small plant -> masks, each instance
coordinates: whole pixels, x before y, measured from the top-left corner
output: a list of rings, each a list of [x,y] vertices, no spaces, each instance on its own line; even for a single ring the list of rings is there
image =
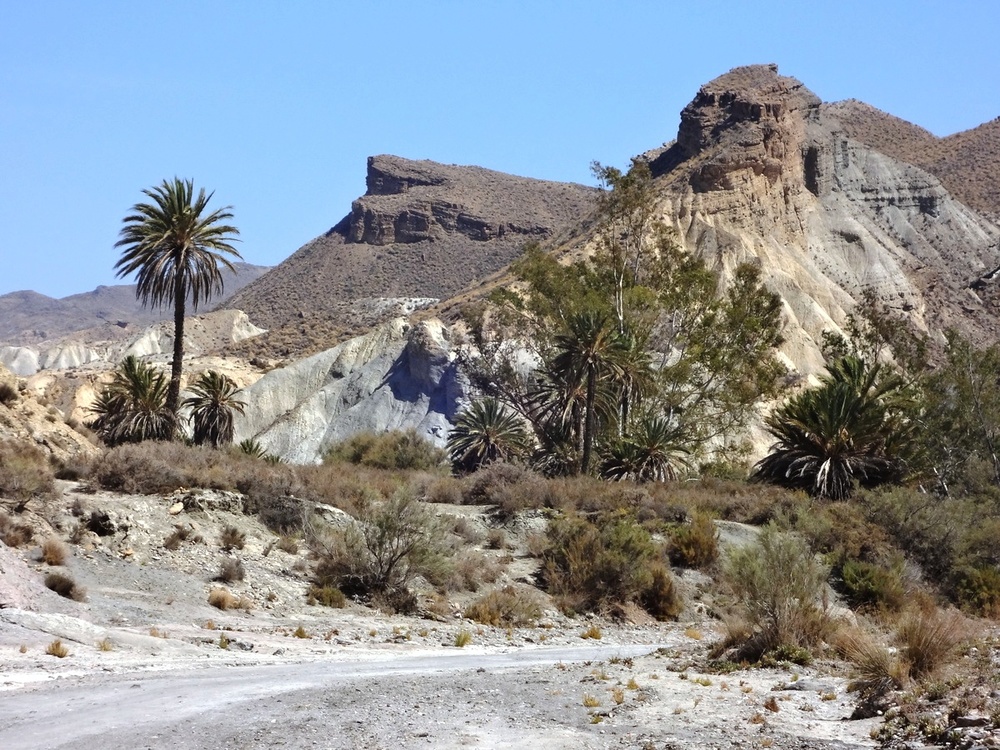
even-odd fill
[[[318,604],[333,608],[343,608],[346,604],[346,597],[340,589],[334,586],[320,586],[313,584],[309,589],[307,595],[307,603],[312,604]]]
[[[481,597],[467,607],[463,616],[480,623],[495,626],[521,627],[530,625],[541,617],[542,609],[536,597],[529,590],[522,591],[512,586],[505,586]]]
[[[764,708],[771,712],[776,713],[780,711],[780,708],[774,696],[769,696],[762,704]]]
[[[902,658],[909,664],[909,675],[913,678],[919,680],[931,675],[954,657],[960,644],[969,639],[971,635],[971,624],[958,612],[953,610],[945,612],[935,610],[928,612],[914,612],[903,619],[897,631],[897,638]]]
[[[182,543],[190,538],[191,534],[190,528],[186,526],[176,526],[173,532],[165,538],[163,545],[165,549],[172,551],[179,549]]]
[[[207,630],[213,631],[217,629],[216,623],[211,618],[204,623],[202,627]]]
[[[487,534],[485,543],[487,548],[499,550],[507,549],[509,545],[506,533],[503,529],[493,528]]]
[[[68,648],[63,644],[61,640],[57,638],[47,645],[45,653],[48,655],[53,656],[61,659],[66,657],[70,654]]]
[[[228,583],[239,581],[243,581],[245,577],[245,570],[242,562],[236,558],[225,558],[220,566],[220,570],[215,579],[217,581]]]
[[[582,700],[584,707],[591,708],[595,708],[600,706],[601,704],[600,700],[595,696],[589,693],[585,693]]]
[[[161,630],[156,626],[151,626],[148,632],[151,637],[157,638],[168,639],[170,634],[165,630]]]
[[[224,650],[228,650],[230,645],[231,641],[226,635],[225,633],[221,633],[219,638],[218,645],[220,649]]]
[[[604,717],[599,713],[595,713],[590,715],[590,720],[589,720],[591,724],[599,724],[604,721]]]
[[[276,544],[277,548],[290,555],[297,555],[299,550],[298,541],[294,536],[285,534],[279,537]]]
[[[711,517],[703,513],[695,513],[688,524],[677,526],[671,532],[668,550],[669,559],[673,565],[688,568],[704,568],[715,562],[718,557],[718,532]]]
[[[292,634],[295,637],[301,639],[310,639],[311,637],[302,625],[299,625],[296,629]]]
[[[239,608],[249,609],[249,601],[242,597],[237,597],[227,590],[220,587],[211,590],[208,596],[208,603],[213,606],[221,610],[227,610]]]
[[[33,538],[33,532],[30,526],[13,520],[7,513],[0,511],[0,540],[10,548],[19,548],[25,546],[31,542]],[[3,494],[2,488],[0,488],[0,495]]]
[[[620,687],[614,687],[611,691],[612,700],[616,705],[620,705],[624,702],[625,698],[625,694],[624,690]]]
[[[9,407],[16,403],[19,398],[19,394],[17,388],[7,382],[0,382],[0,404]]]
[[[599,626],[593,624],[580,634],[581,639],[589,639],[600,640],[603,634]]]
[[[696,640],[702,640],[703,636],[702,632],[698,629],[694,627],[687,627],[684,632],[685,636],[691,639]]]
[[[81,602],[86,599],[86,589],[77,585],[71,577],[57,572],[53,572],[46,575],[44,582],[45,586],[59,595],[66,598]]]
[[[27,653],[28,649],[27,645],[25,644],[21,644],[18,649],[19,653],[23,654]]]
[[[227,525],[220,533],[219,542],[222,549],[227,552],[236,549],[241,550],[245,548],[246,534],[233,525]]]
[[[113,650],[113,643],[107,636],[105,638],[97,642],[96,645],[97,650],[103,652],[109,652]]]
[[[468,630],[462,629],[456,635],[454,641],[454,646],[458,648],[463,648],[472,641],[472,635]]]
[[[637,682],[634,677],[631,677],[628,682],[626,686],[628,690],[636,691],[640,689],[640,685]]]
[[[41,557],[42,561],[51,566],[60,566],[64,564],[68,556],[69,551],[65,543],[55,537],[50,537],[42,544],[41,551]]]

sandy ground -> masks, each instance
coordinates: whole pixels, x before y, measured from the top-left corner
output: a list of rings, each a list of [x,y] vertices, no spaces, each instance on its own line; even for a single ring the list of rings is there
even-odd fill
[[[56,530],[66,534],[82,510],[106,510],[119,526],[112,536],[84,538],[61,569],[89,590],[83,603],[60,598],[41,584],[50,567],[38,561],[38,548],[0,551],[0,749],[39,748],[554,748],[875,748],[870,735],[878,720],[848,721],[855,702],[846,689],[846,676],[836,665],[738,671],[722,675],[702,672],[714,625],[696,605],[689,608],[682,623],[619,623],[593,618],[569,619],[550,608],[536,627],[509,629],[485,627],[460,617],[460,600],[452,613],[435,619],[386,615],[354,603],[338,610],[305,604],[304,550],[290,554],[273,547],[274,536],[251,518],[225,510],[226,497],[215,498],[216,509],[176,512],[178,497],[130,497],[83,493],[69,484],[56,508],[45,509]],[[220,559],[238,553],[248,575],[230,589],[254,602],[253,609],[220,611],[206,603]],[[518,551],[518,535],[530,532],[510,528],[513,550],[482,553],[507,556],[499,584],[523,580],[528,562]],[[247,533],[246,547],[236,553],[222,553],[216,540],[224,525],[237,525]],[[176,551],[164,550],[162,540],[177,524],[190,526],[194,536]],[[65,659],[45,654],[56,638],[69,650]],[[473,509],[439,508],[482,524]],[[464,630],[472,640],[464,649],[455,646],[456,636]],[[600,626],[600,640],[580,637],[591,626]],[[694,592],[698,580],[681,582]]]

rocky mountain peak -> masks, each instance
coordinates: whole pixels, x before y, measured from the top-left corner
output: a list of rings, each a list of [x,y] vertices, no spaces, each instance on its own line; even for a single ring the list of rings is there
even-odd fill
[[[407,192],[411,187],[441,185],[447,180],[437,164],[427,161],[414,161],[391,155],[377,155],[367,158],[366,195],[393,195]]]

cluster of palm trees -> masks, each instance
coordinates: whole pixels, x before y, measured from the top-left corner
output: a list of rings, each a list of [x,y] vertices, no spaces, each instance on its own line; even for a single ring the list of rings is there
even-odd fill
[[[146,306],[172,306],[174,314],[173,356],[170,377],[132,356],[126,357],[115,372],[112,382],[101,392],[91,410],[96,416],[91,425],[106,444],[174,439],[181,433],[180,411],[188,407],[194,442],[217,447],[232,441],[234,413],[243,413],[245,405],[238,397],[239,389],[228,376],[212,371],[203,372],[190,386],[191,396],[180,402],[183,369],[184,327],[188,299],[195,310],[224,289],[220,266],[234,271],[228,256],[241,257],[231,243],[240,232],[226,222],[233,217],[229,206],[211,211],[206,208],[213,194],[200,189],[196,196],[192,181],[175,178],[143,192],[151,201],[136,204],[125,219],[116,247],[122,248],[122,255],[115,267],[119,278],[136,273],[137,297]]]

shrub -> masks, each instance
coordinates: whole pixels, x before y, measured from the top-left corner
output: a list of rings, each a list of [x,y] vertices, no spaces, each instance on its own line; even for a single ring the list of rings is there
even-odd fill
[[[299,550],[298,541],[293,535],[280,535],[276,544],[277,548],[290,555],[297,555]]]
[[[33,538],[33,531],[30,526],[13,520],[6,512],[0,512],[0,538],[6,546],[13,548],[23,547],[31,542]]]
[[[711,517],[707,514],[698,512],[694,514],[688,524],[675,527],[671,530],[668,552],[671,563],[677,566],[698,569],[706,567],[715,562],[718,556],[718,532]]]
[[[233,525],[228,525],[221,531],[219,540],[221,548],[225,551],[230,551],[234,549],[243,550],[245,545],[246,534]]]
[[[320,558],[313,581],[319,587],[334,586],[347,595],[375,601],[376,596],[385,608],[412,613],[417,603],[408,587],[415,575],[422,575],[432,582],[445,580],[448,565],[446,545],[447,532],[435,517],[415,500],[412,489],[404,486],[387,501],[368,501],[359,510],[356,524],[336,532],[327,546],[317,550]]]
[[[414,429],[404,431],[394,431],[378,434],[367,432],[358,434],[330,448],[324,458],[324,462],[347,462],[375,468],[399,470],[420,470],[427,471],[444,466],[447,459],[446,453],[418,435]]]
[[[46,575],[44,582],[45,586],[59,595],[66,598],[81,602],[86,599],[86,589],[77,585],[71,577],[57,572],[53,572]]]
[[[526,508],[544,507],[547,490],[547,483],[541,476],[520,465],[501,462],[489,465],[470,476],[463,498],[464,504],[494,506],[494,512],[500,520],[507,520]]]
[[[901,656],[909,666],[909,675],[913,678],[919,680],[931,675],[940,667],[947,663],[956,655],[959,645],[968,640],[972,634],[971,625],[960,613],[954,610],[944,611],[913,611],[901,621],[896,636]]]
[[[0,382],[0,404],[9,407],[18,401],[19,395],[17,388],[9,382]]]
[[[1000,572],[994,567],[983,566],[967,568],[959,572],[956,588],[959,601],[963,607],[977,614],[996,618],[1000,613]]]
[[[6,497],[18,501],[21,506],[34,498],[45,498],[53,496],[55,490],[54,473],[44,453],[37,447],[28,443],[11,440],[0,440],[0,497]]]
[[[842,565],[840,570],[843,592],[848,601],[855,607],[897,612],[906,605],[906,592],[902,576],[903,561],[899,560],[895,565],[890,568],[857,560],[846,560]]]
[[[463,648],[472,641],[472,634],[467,630],[462,629],[456,635],[454,641],[454,647]]]
[[[251,605],[249,599],[242,597],[238,597],[222,587],[212,589],[208,596],[208,603],[213,606],[221,610],[226,610],[238,608],[249,609]]]
[[[555,518],[550,522],[547,533],[549,545],[542,557],[542,578],[549,591],[558,598],[565,611],[591,611],[610,604],[638,601],[653,583],[653,568],[660,563],[662,556],[655,547],[648,532],[627,515],[614,514],[601,519],[597,525],[578,515],[568,515]]]
[[[69,650],[62,642],[60,639],[56,639],[46,646],[46,655],[54,656],[58,658],[64,658],[69,655]]]
[[[222,582],[230,583],[238,581],[243,581],[245,577],[245,570],[242,562],[236,558],[225,558],[222,563],[218,574],[214,580]]]
[[[318,586],[314,584],[309,589],[307,593],[307,603],[312,604],[318,604],[333,608],[343,608],[346,603],[346,598],[343,592],[338,588],[334,586]]]
[[[907,665],[888,649],[880,645],[865,631],[855,628],[846,628],[838,632],[834,640],[834,644],[838,652],[854,666],[853,680],[849,683],[849,690],[859,692],[862,703],[871,704],[882,699],[889,692],[904,687],[908,679]]]
[[[191,533],[189,527],[183,526],[176,526],[173,532],[166,537],[163,543],[164,548],[171,551],[174,551],[180,548],[181,544],[189,538]]]
[[[184,447],[172,443],[146,442],[118,446],[107,451],[97,460],[93,469],[93,477],[102,488],[131,494],[144,494],[167,493],[179,488],[196,484],[187,481],[182,468],[188,463],[181,455],[185,452]]]
[[[756,543],[733,551],[725,566],[725,575],[741,603],[742,616],[749,626],[750,634],[744,643],[736,644],[738,660],[746,659],[757,660],[766,653],[787,646],[810,646],[818,642],[827,626],[826,614],[816,605],[825,582],[825,572],[802,541],[792,535],[779,532],[772,524],[763,529]]]
[[[464,613],[465,617],[486,625],[509,627],[519,627],[532,625],[542,615],[542,609],[533,592],[519,589],[513,586],[506,586],[502,588],[494,590],[481,597],[468,606]]]
[[[69,551],[65,543],[55,537],[50,537],[42,544],[41,551],[41,559],[47,564],[51,566],[59,566],[64,564],[68,556]]]
[[[648,586],[642,591],[639,602],[648,613],[660,621],[673,620],[679,616],[683,608],[683,604],[675,586],[673,575],[667,567],[661,564],[653,564],[650,569],[651,579]]]

